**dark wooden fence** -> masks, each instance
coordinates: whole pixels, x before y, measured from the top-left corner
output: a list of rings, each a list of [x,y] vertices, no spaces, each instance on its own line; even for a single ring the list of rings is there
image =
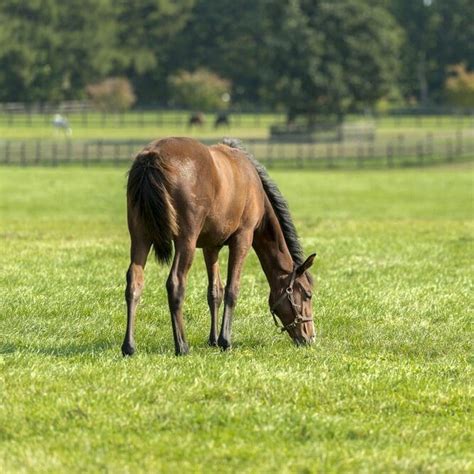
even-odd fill
[[[415,136],[399,134],[395,137],[382,138],[371,141],[322,143],[298,143],[264,140],[248,140],[244,142],[248,150],[260,161],[270,167],[303,168],[359,168],[419,166],[470,160],[474,159],[474,130],[460,131],[453,134],[437,135],[430,133]],[[147,141],[77,140],[65,138],[61,140],[0,140],[0,164],[29,166],[34,165],[56,166],[72,164],[90,166],[99,164],[120,166],[130,162],[133,157],[144,145]]]

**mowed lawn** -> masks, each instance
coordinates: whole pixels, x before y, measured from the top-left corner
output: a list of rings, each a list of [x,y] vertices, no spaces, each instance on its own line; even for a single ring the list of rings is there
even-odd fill
[[[124,282],[128,259],[128,236],[125,217],[125,169],[95,168],[0,168],[1,203],[0,394],[0,471],[5,472],[259,472],[474,472],[472,407],[473,211],[473,168],[469,165],[453,167],[364,172],[270,172],[289,201],[306,253],[316,251],[314,313],[319,338],[312,348],[295,348],[287,336],[276,333],[267,305],[268,286],[254,253],[247,259],[234,326],[234,348],[227,354],[206,346],[209,324],[206,296],[207,283],[202,256],[198,251],[189,279],[185,307],[187,334],[192,350],[188,357],[175,358],[164,286],[167,270],[150,260],[146,273],[146,286],[137,317],[137,355],[124,359],[119,352],[125,326]],[[221,252],[224,267],[227,251]]]

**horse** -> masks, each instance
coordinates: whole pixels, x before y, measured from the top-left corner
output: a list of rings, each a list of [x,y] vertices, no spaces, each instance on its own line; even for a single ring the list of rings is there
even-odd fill
[[[52,121],[52,124],[56,132],[60,130],[63,131],[66,136],[71,136],[72,134],[72,130],[67,119],[60,114],[55,114]]]
[[[214,128],[217,129],[221,126],[223,126],[230,127],[230,123],[229,116],[225,113],[220,113],[216,115],[214,123]]]
[[[198,126],[200,127],[204,125],[205,121],[204,115],[201,113],[195,113],[189,117],[188,123],[188,127]]]
[[[126,276],[127,325],[122,350],[124,357],[135,353],[134,330],[136,309],[144,286],[144,268],[152,245],[158,262],[164,264],[172,261],[171,268],[166,284],[176,355],[185,355],[190,351],[185,335],[182,309],[188,272],[197,248],[202,248],[209,282],[207,296],[211,319],[208,344],[226,350],[231,347],[231,327],[240,287],[241,273],[245,257],[253,246],[270,287],[269,304],[274,323],[298,345],[314,342],[315,334],[311,304],[313,281],[308,269],[312,266],[316,253],[305,259],[286,201],[261,164],[234,139],[227,139],[220,143],[209,147],[191,138],[165,138],[151,143],[138,153],[129,171],[127,187],[127,217],[131,242],[130,263]],[[219,271],[218,255],[223,246],[229,246],[228,274],[225,289]],[[218,312],[223,301],[224,307],[222,321],[218,337]]]

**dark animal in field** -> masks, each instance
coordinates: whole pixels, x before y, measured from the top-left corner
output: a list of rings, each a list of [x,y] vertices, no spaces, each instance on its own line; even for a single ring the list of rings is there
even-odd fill
[[[286,331],[297,344],[311,343],[315,336],[311,307],[312,280],[308,270],[314,261],[315,253],[305,259],[285,200],[262,166],[233,139],[208,147],[190,138],[168,138],[150,143],[137,155],[129,173],[127,189],[128,226],[131,238],[131,262],[126,276],[127,327],[122,349],[123,355],[132,355],[135,350],[133,334],[136,308],[144,285],[144,269],[152,244],[159,263],[166,263],[172,260],[171,270],[166,283],[176,354],[187,354],[188,346],[185,336],[182,310],[187,276],[197,247],[202,248],[207,269],[209,283],[207,296],[211,317],[209,345],[228,349],[231,345],[231,325],[239,291],[242,267],[249,250],[254,248],[270,286],[269,305],[276,325],[280,321],[282,331]],[[229,247],[227,283],[224,289],[219,270],[218,255],[224,244]],[[222,301],[224,305],[222,322],[218,336],[218,312]]]
[[[230,126],[230,122],[229,117],[228,115],[224,113],[221,113],[216,116],[214,124],[214,128],[216,128],[216,129],[223,126],[229,127]]]
[[[191,115],[188,121],[188,126],[191,127],[195,126],[199,126],[199,127],[204,125],[205,121],[204,115],[201,113],[198,113]]]

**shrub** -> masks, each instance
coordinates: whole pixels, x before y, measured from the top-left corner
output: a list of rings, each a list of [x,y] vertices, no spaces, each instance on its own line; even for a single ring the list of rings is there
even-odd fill
[[[464,64],[459,64],[450,67],[449,72],[450,70],[451,76],[445,81],[445,95],[448,102],[453,105],[464,107],[474,107],[474,72],[467,71]]]
[[[134,103],[136,99],[132,86],[129,80],[125,78],[115,77],[105,79],[101,82],[87,86],[86,90],[90,99],[98,110],[105,111],[124,111],[130,108]]]
[[[202,111],[227,108],[229,104],[229,93],[231,86],[231,82],[205,69],[200,68],[194,72],[182,71],[174,75],[170,76],[168,81],[170,90],[171,100],[174,105],[182,106]]]

